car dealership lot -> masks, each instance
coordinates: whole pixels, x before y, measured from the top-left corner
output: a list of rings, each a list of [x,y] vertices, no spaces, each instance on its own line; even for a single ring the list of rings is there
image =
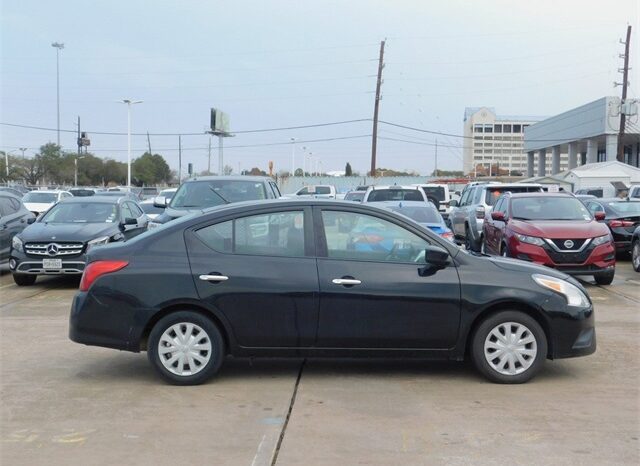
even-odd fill
[[[0,276],[1,400],[1,464],[109,464],[134,461],[138,463],[271,464],[277,449],[276,464],[519,464],[636,464],[640,456],[640,277],[627,261],[619,263],[613,285],[606,287],[587,286],[596,307],[598,351],[590,357],[547,362],[540,374],[526,385],[497,385],[486,382],[468,363],[376,360],[228,360],[217,377],[203,386],[179,387],[165,385],[153,372],[144,355],[73,344],[67,337],[70,301],[79,281],[62,277],[43,277],[33,287],[17,288],[8,274]]]

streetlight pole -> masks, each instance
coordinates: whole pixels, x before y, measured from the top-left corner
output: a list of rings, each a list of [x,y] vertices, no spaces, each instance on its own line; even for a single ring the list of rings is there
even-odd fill
[[[128,144],[127,142],[128,150],[127,175],[127,187],[131,188],[131,105],[138,104],[143,102],[142,100],[122,99],[120,102],[127,105],[128,127],[127,136],[128,134]]]
[[[292,138],[294,137],[290,138],[292,145],[292,161],[291,176],[293,177],[295,174],[295,144],[296,138]]]
[[[53,42],[51,45],[52,47],[56,48],[56,74],[57,96],[57,145],[60,146],[60,105],[59,82],[59,54],[60,50],[64,49],[64,43]]]

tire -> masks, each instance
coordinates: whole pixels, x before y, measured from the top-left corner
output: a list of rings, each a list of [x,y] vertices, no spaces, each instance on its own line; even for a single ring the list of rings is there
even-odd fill
[[[536,320],[521,311],[502,311],[484,318],[474,333],[471,344],[471,356],[475,366],[482,375],[492,382],[503,384],[517,384],[527,382],[538,373],[547,356],[547,339],[543,330]],[[513,353],[506,353],[504,358],[496,357],[491,361],[490,354],[498,355],[498,348],[500,344],[510,344],[496,338],[496,332],[504,336],[503,331],[507,331],[507,327],[514,332],[512,336],[517,336],[519,330],[524,330],[520,338],[528,342],[515,347]],[[485,357],[485,343],[488,343],[487,354]],[[520,354],[520,359],[515,355]],[[525,366],[520,361],[524,361]]]
[[[503,243],[502,244],[500,253],[502,257],[510,257],[507,245]]]
[[[159,375],[168,382],[175,385],[198,385],[208,380],[219,371],[225,356],[225,349],[224,340],[220,331],[210,319],[198,313],[190,311],[180,311],[167,315],[157,322],[150,333],[147,354],[150,362]],[[175,351],[169,351],[168,340],[176,341]],[[196,337],[186,344],[180,337],[185,335],[191,337]],[[183,352],[195,344],[199,345],[203,349],[193,349],[187,353]],[[162,357],[159,351],[164,348],[166,350]],[[181,370],[179,364],[181,360],[184,361]],[[183,332],[177,336],[177,331]],[[184,374],[178,374],[182,370]],[[186,367],[190,368],[185,371]]]
[[[615,273],[615,269],[614,271],[605,273],[603,274],[594,275],[594,277],[596,284],[601,285],[610,285],[613,281]]]
[[[480,248],[479,244],[472,238],[470,229],[468,225],[466,226],[465,227],[465,236],[464,243],[465,249],[471,251],[475,252],[479,252]]]
[[[633,244],[632,249],[632,264],[633,268],[636,272],[640,272],[640,240],[636,240]]]
[[[16,273],[12,274],[14,282],[19,286],[31,286],[36,282],[37,276],[38,275],[22,274],[14,274]]]

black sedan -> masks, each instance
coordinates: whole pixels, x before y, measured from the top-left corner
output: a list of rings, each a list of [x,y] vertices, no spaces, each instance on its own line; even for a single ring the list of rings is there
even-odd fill
[[[627,254],[631,252],[631,241],[634,230],[640,223],[640,200],[636,199],[630,199],[613,198],[609,199],[583,199],[582,201],[593,214],[597,212],[605,212],[605,217],[604,222],[609,226],[615,245],[617,253]]]
[[[56,204],[18,235],[13,237],[9,266],[16,284],[26,286],[34,284],[38,275],[45,274],[83,274],[86,261],[86,253],[95,248],[109,243],[127,240],[146,230],[148,219],[136,203],[127,198],[91,196],[87,197],[67,198]]]
[[[70,338],[75,342],[137,352],[146,350],[151,364],[168,382],[185,385],[202,383],[218,371],[225,356],[340,357],[413,357],[461,360],[469,353],[479,371],[495,383],[523,383],[535,375],[545,360],[588,355],[596,350],[593,306],[583,287],[572,278],[554,270],[511,259],[472,255],[401,215],[352,202],[312,200],[278,201],[226,205],[185,216],[141,235],[126,243],[92,250],[70,313]]]
[[[23,231],[27,225],[35,220],[35,215],[25,207],[20,197],[14,195],[6,191],[0,191],[0,262],[3,263],[9,259],[11,244],[14,236]]]

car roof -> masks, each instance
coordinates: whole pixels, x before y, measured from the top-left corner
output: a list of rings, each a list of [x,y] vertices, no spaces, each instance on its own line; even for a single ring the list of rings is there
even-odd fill
[[[433,204],[428,202],[420,201],[402,201],[396,200],[398,201],[386,201],[371,203],[377,206],[389,208],[390,207],[401,207],[399,208],[408,207],[413,207],[428,208],[433,210],[437,210]]]
[[[503,195],[513,198],[523,198],[546,197],[567,197],[576,198],[573,194],[565,192],[540,192],[518,193],[510,193],[508,192]]]
[[[18,200],[22,201],[22,198],[9,191],[0,190],[0,196],[5,197],[9,197]]]
[[[58,194],[62,192],[69,192],[65,190],[33,190],[35,191],[30,191],[30,193],[37,193],[54,194]]]
[[[413,185],[376,185],[374,186],[370,186],[371,191],[372,190],[390,190],[397,189],[414,190],[418,190],[419,186]]]
[[[61,200],[60,203],[97,203],[118,204],[122,200],[132,200],[126,196],[106,196],[94,195],[96,196],[80,197],[72,197]]]
[[[202,176],[194,177],[184,181],[184,183],[188,183],[202,181],[224,180],[231,181],[243,181],[264,182],[272,178],[261,176],[250,176],[238,175],[236,176]]]

